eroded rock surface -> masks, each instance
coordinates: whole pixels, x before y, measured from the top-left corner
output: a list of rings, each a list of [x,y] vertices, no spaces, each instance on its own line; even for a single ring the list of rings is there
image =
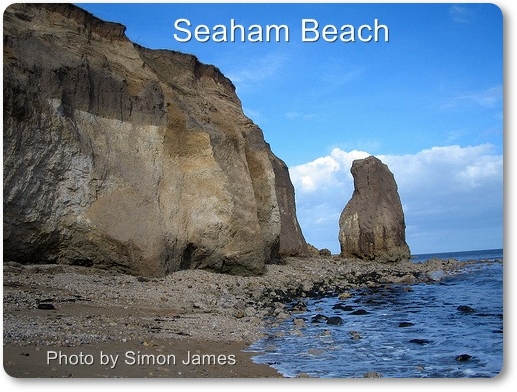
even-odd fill
[[[405,221],[397,186],[393,175],[387,166],[375,157],[371,156],[365,159],[355,160],[352,164],[351,172],[354,179],[354,191],[351,199],[345,207],[340,217],[339,224],[339,239],[342,257],[355,257],[363,259],[387,261],[398,261],[410,258],[410,251],[405,239]]]
[[[146,49],[131,42],[125,35],[125,26],[99,20],[81,9],[68,4],[15,4],[7,7],[4,17],[4,259],[24,263],[60,263],[111,268],[139,275],[160,276],[181,269],[197,268],[242,275],[263,273],[265,264],[283,256],[307,256],[308,250],[296,218],[293,187],[285,164],[272,153],[259,127],[244,115],[233,84],[214,66],[202,64],[193,56],[171,51]]]

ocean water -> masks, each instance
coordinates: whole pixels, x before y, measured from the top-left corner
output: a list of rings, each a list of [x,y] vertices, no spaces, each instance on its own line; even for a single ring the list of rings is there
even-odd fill
[[[368,372],[375,372],[386,378],[453,378],[496,377],[503,368],[503,250],[495,250],[418,255],[413,258],[414,262],[421,262],[434,257],[446,259],[454,258],[460,261],[473,260],[485,260],[476,264],[466,263],[461,272],[432,283],[414,284],[409,291],[406,285],[393,285],[381,288],[365,288],[354,291],[353,296],[343,301],[336,297],[316,299],[306,299],[307,311],[295,314],[284,322],[268,330],[266,337],[254,343],[248,350],[257,353],[253,358],[254,362],[270,365],[286,377],[295,377],[304,374],[310,377],[352,378],[361,377]],[[318,314],[328,317],[339,316],[344,322],[340,325],[330,325],[324,320],[313,322]],[[458,360],[460,355],[465,360]]]

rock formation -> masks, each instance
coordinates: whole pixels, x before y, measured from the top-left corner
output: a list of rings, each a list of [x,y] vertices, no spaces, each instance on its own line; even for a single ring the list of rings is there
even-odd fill
[[[339,224],[339,239],[342,257],[356,257],[369,260],[396,261],[410,258],[410,251],[405,239],[405,224],[403,211],[395,180],[389,168],[376,157],[371,156],[365,159],[355,160],[352,164],[351,172],[354,179],[354,191],[351,199],[345,207],[340,217]]]
[[[233,84],[214,66],[202,64],[194,56],[166,50],[150,50],[132,43],[125,35],[125,26],[102,21],[81,9],[67,4],[13,4],[4,11],[4,260],[26,263],[60,263],[111,268],[134,274],[160,276],[180,269],[199,268],[227,273],[249,275],[262,273],[267,263],[283,256],[307,256],[308,250],[296,218],[293,189],[286,165],[272,153],[259,127],[244,115]]]

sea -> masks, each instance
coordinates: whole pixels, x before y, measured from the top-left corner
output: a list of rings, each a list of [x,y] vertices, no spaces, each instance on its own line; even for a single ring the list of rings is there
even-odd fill
[[[303,299],[308,310],[295,314],[281,323],[268,328],[264,338],[251,345],[247,350],[254,353],[252,360],[256,363],[267,364],[286,377],[347,378],[361,378],[368,374],[385,378],[489,378],[497,376],[503,368],[503,249],[415,255],[411,258],[416,264],[432,258],[453,259],[464,262],[460,272],[449,275],[437,273],[433,282],[410,285],[397,284],[354,290],[350,298],[344,300],[334,297]],[[342,324],[336,325],[328,324],[320,316],[341,318]],[[469,260],[480,261],[473,264]]]

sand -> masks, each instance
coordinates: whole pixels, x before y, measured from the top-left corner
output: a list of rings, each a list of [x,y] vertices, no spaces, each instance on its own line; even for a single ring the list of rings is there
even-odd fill
[[[454,260],[436,260],[417,266],[411,263],[386,264],[344,259],[334,256],[306,259],[290,258],[282,265],[268,265],[266,274],[259,277],[232,276],[197,270],[179,271],[163,278],[137,277],[116,272],[76,266],[54,265],[23,265],[8,262],[3,264],[3,331],[4,341],[3,360],[5,373],[16,378],[50,378],[61,377],[84,378],[277,378],[282,376],[270,366],[253,363],[253,353],[246,351],[250,344],[267,335],[267,322],[279,323],[291,316],[289,301],[316,295],[340,294],[345,297],[354,288],[384,284],[410,284],[431,279],[435,271],[453,272],[458,266]]]
[[[240,378],[281,377],[275,370],[266,365],[256,364],[250,360],[252,353],[242,351],[247,347],[241,342],[216,342],[212,341],[168,340],[157,339],[148,343],[122,342],[104,343],[94,343],[76,347],[28,346],[24,347],[9,345],[4,347],[4,370],[12,377],[24,378],[45,377],[103,378],[108,377],[143,378]]]

